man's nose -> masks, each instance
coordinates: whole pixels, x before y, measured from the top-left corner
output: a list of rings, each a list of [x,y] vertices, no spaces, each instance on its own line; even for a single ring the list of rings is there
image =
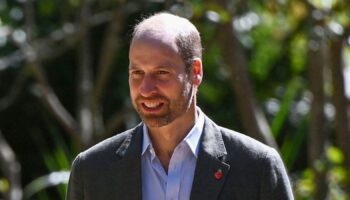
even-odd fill
[[[145,97],[147,97],[151,96],[156,93],[157,88],[156,83],[156,82],[155,78],[151,75],[145,75],[142,82],[140,89],[140,94]]]

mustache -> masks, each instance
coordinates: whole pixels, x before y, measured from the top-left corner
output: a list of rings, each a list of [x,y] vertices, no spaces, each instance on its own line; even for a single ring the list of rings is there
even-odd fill
[[[155,95],[153,95],[149,97],[145,97],[141,96],[140,95],[136,97],[135,101],[137,102],[142,101],[146,101],[159,100],[168,101],[168,98],[165,97],[161,95],[157,94]]]

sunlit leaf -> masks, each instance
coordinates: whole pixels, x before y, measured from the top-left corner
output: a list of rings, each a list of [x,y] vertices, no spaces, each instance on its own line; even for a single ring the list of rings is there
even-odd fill
[[[291,67],[293,71],[294,72],[298,74],[304,70],[306,62],[305,55],[307,55],[307,50],[308,50],[307,46],[307,42],[306,38],[302,35],[299,35],[295,37],[291,43],[290,53],[291,63]]]
[[[345,47],[344,50],[344,57],[345,67],[346,65],[349,69],[350,65],[350,49],[349,47]],[[350,44],[350,36],[348,39],[348,44]]]
[[[50,174],[42,176],[38,178],[37,178],[28,184],[24,189],[24,196],[28,199],[32,196],[49,187],[56,186],[62,184],[67,184],[68,182],[70,172],[66,171],[61,171],[57,172],[51,172]]]
[[[307,13],[308,11],[305,4],[301,1],[292,1],[290,5],[290,8],[292,16],[296,18],[297,19],[301,19],[305,17],[308,13]]]
[[[57,165],[59,164],[57,164],[55,159],[54,156],[49,153],[47,153],[43,154],[43,156],[44,162],[47,168],[51,171],[57,170]]]
[[[304,198],[309,197],[311,197],[313,192],[315,188],[314,178],[314,174],[312,170],[308,169],[304,171],[302,177],[297,181],[296,186],[296,193],[300,196]]]
[[[0,181],[0,194],[3,193],[5,193],[9,190],[10,186],[9,181],[7,179],[3,178],[1,178]]]
[[[55,158],[59,166],[59,169],[63,169],[68,170],[70,167],[70,163],[68,158],[67,157],[67,156],[61,148],[57,148],[55,152]]]
[[[334,20],[335,20],[339,23],[344,26],[348,26],[350,24],[350,20],[348,10],[341,10],[343,11],[336,12],[334,15]]]
[[[330,174],[330,178],[334,180],[333,181],[339,182],[343,181],[347,178],[347,174],[348,174],[346,169],[342,166],[338,166],[336,167],[335,167],[331,170]]]
[[[300,150],[302,146],[306,139],[307,133],[307,123],[308,121],[306,116],[305,115],[302,121],[301,119],[301,122],[296,131],[296,133],[287,135],[283,142],[282,146],[281,147],[281,151],[282,157],[288,169],[292,168],[295,163],[297,160],[297,158],[300,154]]]
[[[308,0],[311,4],[320,9],[329,9],[333,7],[333,5],[338,1],[334,0]]]
[[[290,81],[289,82],[283,99],[280,105],[280,109],[276,115],[272,122],[271,128],[274,135],[277,138],[280,133],[281,129],[283,125],[286,121],[291,107],[291,105],[302,85],[301,84],[300,78],[296,77]]]
[[[332,163],[339,164],[343,163],[344,159],[344,157],[340,149],[336,147],[332,146],[328,148],[326,154],[327,152],[327,157]]]

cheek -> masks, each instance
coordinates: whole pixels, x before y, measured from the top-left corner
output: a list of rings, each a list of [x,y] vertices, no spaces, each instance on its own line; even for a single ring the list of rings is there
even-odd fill
[[[187,75],[183,75],[178,77],[178,81],[180,86],[184,92],[185,93],[187,93],[189,91],[192,86],[192,85],[191,81]]]
[[[130,91],[136,90],[139,86],[141,82],[141,80],[135,79],[133,79],[129,78],[129,85]]]
[[[131,98],[133,99],[137,90],[137,88],[136,84],[129,80],[129,90]]]

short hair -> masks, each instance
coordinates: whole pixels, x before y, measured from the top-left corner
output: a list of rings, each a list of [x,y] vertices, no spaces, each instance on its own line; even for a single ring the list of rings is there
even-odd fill
[[[167,33],[171,34],[178,49],[180,56],[183,60],[187,71],[191,70],[194,58],[202,58],[202,49],[201,40],[199,32],[195,26],[187,19],[182,17],[165,12],[160,12],[162,13],[157,13],[146,18],[145,18],[135,26],[132,38],[133,39],[145,33],[149,33],[155,36]]]

